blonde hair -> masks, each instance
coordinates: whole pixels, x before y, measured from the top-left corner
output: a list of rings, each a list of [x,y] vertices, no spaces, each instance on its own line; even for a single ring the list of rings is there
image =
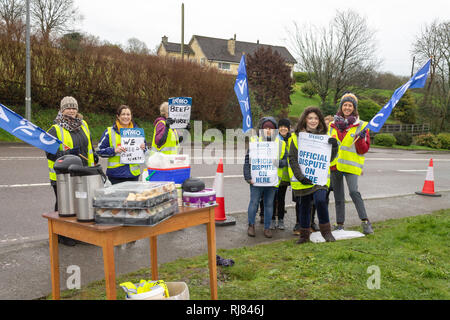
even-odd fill
[[[165,112],[166,115],[168,115],[168,102],[164,102],[160,105],[159,110],[160,108],[160,113],[162,116]]]

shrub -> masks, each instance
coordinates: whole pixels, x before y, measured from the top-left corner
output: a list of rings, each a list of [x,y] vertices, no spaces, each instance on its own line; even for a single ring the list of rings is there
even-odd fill
[[[307,81],[309,82],[304,83],[302,87],[301,88],[302,93],[303,93],[310,98],[316,94],[317,94],[317,90],[313,84],[312,85],[311,81]]]
[[[420,146],[424,146],[432,148],[441,148],[441,143],[438,138],[434,135],[430,133],[421,135],[415,137],[415,144]]]
[[[396,144],[403,146],[410,146],[412,143],[412,136],[410,133],[404,132],[396,132],[395,131],[394,136],[396,140]]]
[[[365,121],[370,121],[381,108],[376,102],[370,99],[363,99],[358,101],[358,111],[360,118],[361,119]]]
[[[450,149],[450,133],[441,133],[437,135],[437,139],[438,139],[441,145],[441,148],[446,149]]]
[[[389,147],[392,147],[396,142],[396,138],[391,134],[385,134],[381,133],[383,134],[377,134],[374,139],[374,143],[377,145]]]
[[[295,82],[304,83],[308,81],[309,79],[308,73],[306,72],[294,72],[294,76]]]

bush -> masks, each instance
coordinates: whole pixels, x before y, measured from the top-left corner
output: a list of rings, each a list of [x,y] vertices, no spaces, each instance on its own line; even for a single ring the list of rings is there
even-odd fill
[[[391,134],[377,134],[374,139],[374,143],[377,145],[389,147],[392,147],[396,142],[396,138]]]
[[[410,133],[404,132],[396,132],[395,131],[394,136],[396,140],[396,144],[403,146],[410,146],[412,143],[412,136]]]
[[[308,73],[306,72],[294,72],[294,76],[295,82],[304,83],[308,81],[309,79]]]
[[[301,88],[302,93],[303,93],[310,98],[316,94],[317,94],[317,90],[314,85],[313,85],[311,81],[309,81],[305,83],[304,84]]]
[[[441,148],[446,149],[450,149],[450,133],[441,133],[437,135],[437,139],[438,139],[441,145]]]
[[[370,99],[363,99],[358,101],[358,111],[360,118],[361,119],[365,121],[370,121],[376,114],[381,108],[376,102]]]
[[[437,149],[441,148],[441,143],[438,138],[434,135],[430,133],[429,134],[425,134],[415,137],[415,144],[420,146],[424,146]]]

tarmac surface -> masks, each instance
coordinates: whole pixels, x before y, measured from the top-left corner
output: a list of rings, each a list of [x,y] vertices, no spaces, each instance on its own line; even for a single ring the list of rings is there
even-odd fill
[[[2,245],[0,252],[0,299],[35,299],[44,297],[51,293],[50,267],[48,243],[48,237],[36,238],[12,245]],[[431,213],[432,211],[450,208],[450,191],[442,191],[440,197],[428,197],[411,194],[399,196],[376,198],[365,198],[365,205],[372,222],[390,219]],[[256,232],[256,238],[247,237],[247,212],[235,212],[226,216],[237,220],[235,225],[216,227],[216,243],[217,249],[225,249],[249,246],[283,240],[295,241],[297,237],[292,235],[292,230],[295,224],[294,207],[289,205],[285,217],[286,230],[275,230],[273,238],[268,239],[263,236],[263,226],[257,217]],[[93,281],[104,279],[103,261],[101,248],[86,244],[79,244],[74,247],[68,247],[60,244],[59,249],[61,290],[65,290],[67,281],[73,272],[68,272],[68,266],[79,266],[81,273],[81,287]],[[205,225],[198,226],[166,234],[158,237],[158,261],[160,265],[177,259],[207,254],[206,233]],[[116,275],[124,274],[148,267],[150,276],[150,248],[148,239],[138,240],[133,246],[115,246]],[[346,226],[354,226],[360,223],[354,206],[351,202],[346,205]],[[333,199],[329,206],[331,222],[334,222],[335,213]],[[222,258],[233,258],[231,255],[221,254]],[[376,237],[377,229],[374,225],[374,234],[369,237]],[[235,260],[236,265],[240,262]],[[220,300],[220,289],[218,293]]]

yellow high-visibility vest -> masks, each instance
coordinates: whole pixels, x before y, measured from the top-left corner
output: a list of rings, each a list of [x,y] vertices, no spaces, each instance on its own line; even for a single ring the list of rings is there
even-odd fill
[[[330,126],[329,125],[328,135],[337,139],[339,147],[338,153],[336,157],[330,165],[331,166],[336,165],[337,170],[343,172],[349,173],[357,175],[361,175],[365,160],[364,155],[359,155],[356,151],[356,147],[353,143],[354,139],[360,132],[364,130],[368,123],[364,121],[360,121],[359,125],[353,127],[349,129],[346,135],[342,141],[340,141],[339,136],[336,129]]]
[[[121,145],[121,136],[114,129],[113,131],[113,127],[108,127],[109,142],[110,146],[114,148],[115,149],[120,143]],[[120,163],[120,155],[117,155],[109,158],[108,157],[108,161],[107,168],[111,169],[126,165]],[[138,176],[141,174],[140,165],[138,164],[129,164],[130,171],[134,176]]]
[[[281,140],[277,137],[275,140],[275,141],[277,144],[279,152],[278,151],[279,156],[278,160],[282,159],[284,157],[286,150],[286,145],[285,141]],[[276,186],[278,188],[282,180],[283,174],[283,168],[277,168],[278,182]],[[250,137],[250,142],[263,142],[262,138],[260,137],[258,137],[254,136]]]
[[[158,147],[155,141],[156,135],[156,128],[159,123],[164,123],[162,124],[166,125],[166,121],[164,120],[159,120],[155,126],[154,135],[153,135],[151,152],[160,152],[164,154],[178,154],[179,140],[176,130],[170,129],[169,129],[166,141],[161,147]]]
[[[289,173],[290,181],[292,189],[297,190],[312,188],[315,185],[305,185],[298,181],[294,174],[290,164],[289,165],[289,169],[288,167]],[[291,138],[292,138],[289,142],[289,147],[288,147],[290,150],[291,144],[293,142],[298,151],[298,139],[296,134],[292,132]],[[328,188],[330,185],[330,168],[328,171],[328,177],[326,185]]]
[[[69,148],[73,148],[73,141],[69,131],[58,125],[54,124],[49,130],[53,127],[57,130],[56,131],[57,137],[62,143],[59,148],[60,151],[64,151],[64,145],[68,146]],[[93,153],[89,130],[87,123],[83,119],[81,127],[86,136],[88,140],[88,166],[94,166],[94,155]],[[54,161],[48,160],[49,176],[50,180],[56,181],[56,173],[54,170]]]

